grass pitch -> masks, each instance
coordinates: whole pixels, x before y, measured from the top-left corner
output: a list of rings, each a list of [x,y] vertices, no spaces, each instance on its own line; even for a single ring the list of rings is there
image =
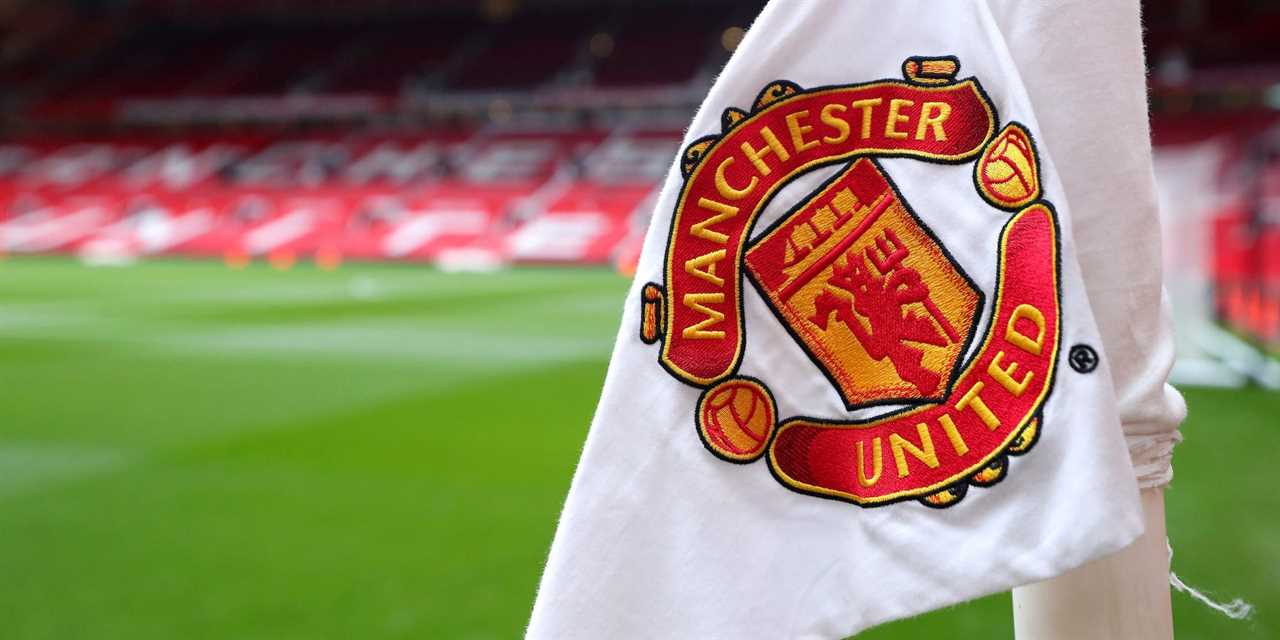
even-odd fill
[[[29,259],[0,264],[0,637],[20,639],[293,638],[515,638],[521,635],[558,514],[599,392],[627,283],[607,271],[533,269],[486,275],[449,275],[410,266],[349,266],[331,274],[303,267],[284,273],[257,266],[236,272],[214,263],[161,262],[116,269],[89,269],[65,260]],[[1280,449],[1280,397],[1257,391],[1188,390],[1192,411],[1168,504],[1176,570],[1188,581],[1220,595],[1241,594],[1262,609],[1252,622],[1232,623],[1175,594],[1175,622],[1181,639],[1280,635],[1280,505],[1274,456]],[[1006,594],[871,631],[863,638],[1012,637]]]

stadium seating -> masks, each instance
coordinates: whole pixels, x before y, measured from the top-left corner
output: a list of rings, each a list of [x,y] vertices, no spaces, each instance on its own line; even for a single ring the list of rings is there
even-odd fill
[[[708,12],[698,7],[669,7],[633,14],[611,38],[613,43],[607,55],[601,57],[594,67],[594,85],[604,87],[629,87],[663,85],[688,82],[694,78],[696,73],[708,64],[723,61],[716,51],[720,44],[712,40],[720,31],[734,23],[733,16]]]
[[[394,96],[414,92],[494,92],[535,89],[556,80],[565,85],[623,87],[684,84],[694,79],[697,71],[724,58],[707,36],[747,15],[744,9],[718,13],[660,6],[650,11],[623,12],[619,10],[520,13],[503,20],[486,21],[472,12],[443,11],[413,14],[394,20],[372,17],[349,23],[331,20],[308,23],[224,19],[191,24],[164,13],[102,28],[99,41],[75,44],[75,55],[67,55],[59,42],[12,65],[0,65],[0,80],[31,95],[34,105],[29,114],[53,119],[108,113],[127,100],[202,97],[313,95],[363,93]],[[618,45],[589,56],[587,42],[599,33],[613,39]]]
[[[454,251],[484,252],[493,261],[607,263],[648,212],[642,207],[676,151],[678,133],[654,131],[623,134],[594,131],[565,133],[480,131],[420,135],[290,138],[253,137],[167,140],[117,138],[92,142],[33,139],[0,147],[0,251],[8,253],[76,253],[100,258],[174,254],[242,259],[274,256],[435,261]]]
[[[746,27],[762,2],[547,3],[371,0],[184,1],[139,0],[109,21],[53,4],[28,3],[0,35],[18,43],[0,62],[0,113],[19,135],[0,142],[0,251],[134,255],[268,256],[273,254],[434,261],[468,251],[498,260],[607,262],[617,254],[634,254],[655,186],[669,168],[687,119],[734,43],[732,27]],[[1178,104],[1205,101],[1204,88],[1257,85],[1250,59],[1270,47],[1280,14],[1243,0],[1204,4],[1205,24],[1189,33],[1186,20],[1147,2],[1155,106],[1171,106],[1153,122],[1158,145],[1201,141],[1224,129],[1261,133],[1276,122],[1275,110],[1249,109],[1179,116]],[[1262,277],[1229,238],[1253,227],[1241,213],[1222,215],[1216,245],[1222,282]]]

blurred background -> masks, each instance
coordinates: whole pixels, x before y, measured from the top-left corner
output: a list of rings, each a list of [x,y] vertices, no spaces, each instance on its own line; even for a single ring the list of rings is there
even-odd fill
[[[513,638],[521,635],[560,507],[597,398],[632,268],[656,193],[693,112],[763,3],[722,0],[625,2],[617,0],[0,0],[0,577],[0,636],[7,638]],[[1243,596],[1261,608],[1252,622],[1231,622],[1177,595],[1174,618],[1181,638],[1280,637],[1280,505],[1270,453],[1277,451],[1280,358],[1280,3],[1262,0],[1145,1],[1154,143],[1163,210],[1166,272],[1180,332],[1176,380],[1192,407],[1168,500],[1175,570],[1212,594]],[[1007,594],[867,632],[868,639],[1012,634]]]

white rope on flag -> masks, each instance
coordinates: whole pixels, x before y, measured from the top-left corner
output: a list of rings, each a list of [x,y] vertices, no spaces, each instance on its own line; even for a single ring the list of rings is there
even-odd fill
[[[1170,583],[1173,588],[1192,597],[1207,606],[1234,620],[1243,620],[1248,618],[1253,614],[1254,606],[1240,598],[1235,598],[1228,602],[1222,604],[1199,590],[1185,583],[1170,569]],[[1172,565],[1173,551],[1171,545],[1167,542],[1170,564]]]
[[[1142,489],[1166,487],[1171,481],[1173,476],[1171,461],[1174,447],[1183,439],[1177,430],[1168,433],[1152,435],[1127,435],[1126,439],[1139,485]],[[1169,583],[1175,590],[1184,593],[1212,609],[1234,620],[1244,620],[1251,616],[1254,606],[1239,597],[1222,604],[1205,593],[1186,584],[1172,569],[1173,550],[1170,542],[1166,539],[1170,566]]]

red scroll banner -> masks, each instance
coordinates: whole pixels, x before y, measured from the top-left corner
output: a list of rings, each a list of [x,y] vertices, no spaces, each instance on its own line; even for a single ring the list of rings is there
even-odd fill
[[[743,247],[755,219],[776,190],[806,170],[859,155],[913,157],[939,162],[961,162],[975,156],[995,131],[995,112],[975,79],[927,87],[895,80],[804,91],[769,104],[736,123],[710,146],[689,173],[675,210],[666,263],[665,339],[660,361],[675,375],[696,385],[709,385],[732,373],[740,362],[743,346],[740,269]]]
[[[1015,215],[1002,230],[995,310],[985,339],[943,402],[867,422],[836,422],[797,417],[782,424],[769,450],[770,467],[781,482],[800,492],[846,500],[861,504],[876,504],[933,493],[970,476],[1003,452],[1020,430],[1032,420],[1052,386],[1060,336],[1060,304],[1058,290],[1058,241],[1055,215],[1046,205],[1036,204]]]

